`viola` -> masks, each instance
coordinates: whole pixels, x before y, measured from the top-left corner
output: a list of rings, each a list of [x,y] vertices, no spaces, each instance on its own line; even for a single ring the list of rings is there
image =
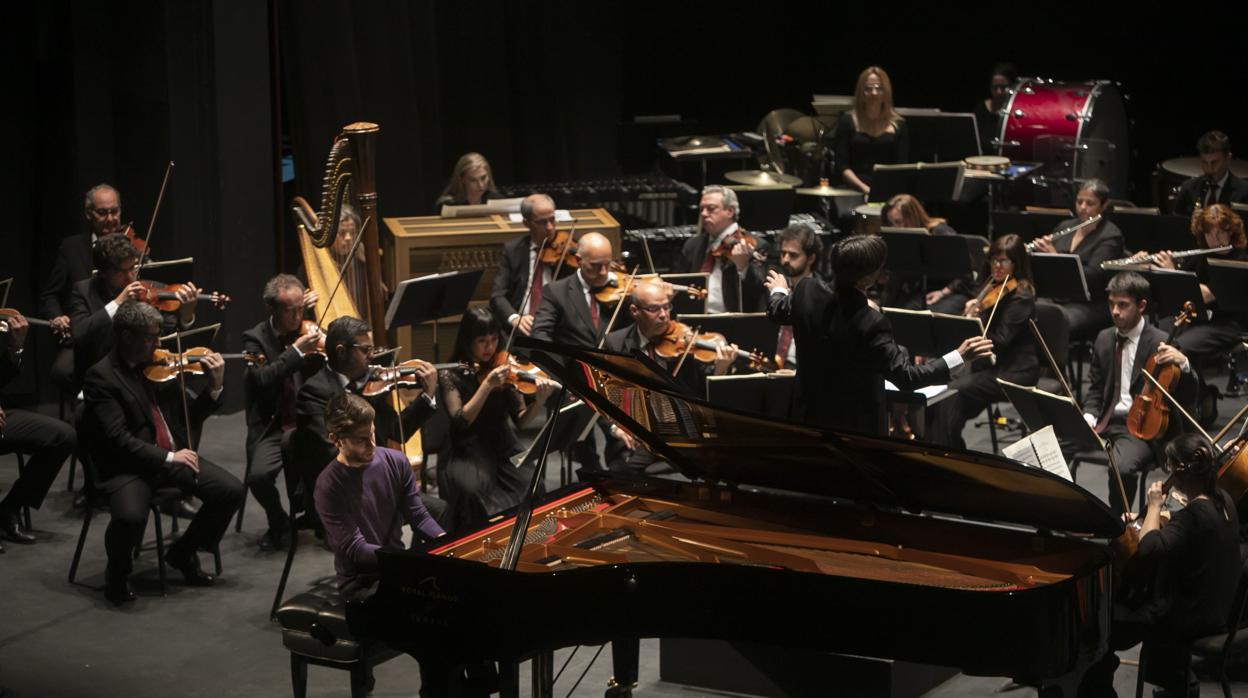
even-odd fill
[[[1016,278],[1008,278],[1004,284],[991,282],[986,285],[977,298],[979,309],[982,310],[993,306],[1005,295],[1014,292],[1018,286],[1018,282]]]
[[[1132,435],[1144,441],[1151,441],[1164,435],[1168,429],[1170,413],[1170,406],[1159,386],[1172,394],[1181,376],[1181,370],[1178,365],[1170,364],[1158,366],[1155,353],[1148,360],[1143,370],[1152,375],[1156,382],[1146,380],[1140,391],[1133,399],[1132,404],[1127,416],[1127,428]],[[1195,314],[1194,304],[1188,301],[1174,320],[1174,325],[1165,343],[1170,344],[1181,328],[1189,322]]]
[[[163,284],[159,282],[147,281],[141,281],[143,290],[136,300],[147,303],[162,311],[169,312],[176,312],[182,304],[176,293],[186,286],[185,284]],[[195,301],[208,301],[218,309],[223,309],[232,301],[228,295],[215,291],[211,293],[201,293],[196,296]]]
[[[48,320],[26,316],[16,309],[8,308],[0,308],[0,333],[8,332],[9,327],[5,319],[22,315],[30,326],[48,327],[62,340],[70,338],[68,330],[60,331],[54,328]]]
[[[652,341],[655,353],[659,356],[670,359],[686,355],[702,363],[711,363],[716,360],[718,348],[730,344],[721,333],[709,332],[695,334],[689,326],[672,320],[664,334]],[[757,351],[749,352],[739,349],[735,351],[738,358],[746,360],[753,371],[774,372],[777,368],[774,358]]]
[[[148,255],[148,249],[147,242],[143,239],[138,237],[133,228],[132,223],[127,223],[123,229],[116,231],[125,235],[139,255],[140,259],[145,259]]]
[[[755,251],[759,243],[757,238],[739,227],[733,234],[728,236],[716,247],[710,251],[710,256],[716,259],[720,259],[730,254],[734,246],[739,242],[744,243],[750,250],[752,256],[759,261],[764,261],[766,257]]]
[[[150,381],[160,383],[171,381],[183,373],[190,375],[203,375],[205,371],[201,360],[214,351],[206,347],[194,347],[184,351],[181,355],[161,348],[156,349],[151,360],[143,369],[145,377]],[[264,365],[265,356],[248,352],[220,354],[224,360],[242,360],[252,365]]]
[[[624,297],[626,287],[630,292],[639,284],[645,282],[654,282],[667,284],[673,291],[687,293],[691,298],[698,299],[706,297],[707,291],[697,286],[674,284],[667,282],[658,274],[633,274],[619,273],[613,278],[609,279],[608,283],[593,293],[595,297],[600,303],[613,304],[618,302]]]

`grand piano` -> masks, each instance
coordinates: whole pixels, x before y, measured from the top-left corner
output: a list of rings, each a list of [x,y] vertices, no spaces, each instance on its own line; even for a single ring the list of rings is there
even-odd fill
[[[733,412],[689,397],[648,359],[525,340],[521,349],[595,410],[625,428],[691,481],[581,473],[585,481],[535,499],[514,571],[499,566],[517,519],[511,511],[478,530],[460,531],[415,551],[380,551],[381,581],[374,596],[347,609],[353,630],[380,637],[432,667],[494,660],[511,663],[566,646],[599,644],[620,638],[701,638],[755,642],[948,666],[973,675],[1000,676],[1040,688],[1043,695],[1072,695],[1084,670],[1108,649],[1113,575],[1108,541],[1123,533],[1123,525],[1098,498],[1066,480],[1004,458],[812,427]]]

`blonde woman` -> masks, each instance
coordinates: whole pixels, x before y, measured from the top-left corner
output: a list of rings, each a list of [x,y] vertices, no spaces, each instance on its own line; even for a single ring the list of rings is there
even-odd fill
[[[844,183],[865,193],[869,193],[873,169],[876,164],[894,164],[908,162],[908,135],[904,119],[894,110],[892,85],[887,73],[879,66],[870,66],[861,73],[856,84],[853,110],[842,114],[838,122],[834,139],[835,166]]]
[[[491,166],[484,156],[478,153],[470,152],[459,158],[444,190],[435,202],[435,206],[440,209],[444,205],[477,205],[499,196],[495,188]]]

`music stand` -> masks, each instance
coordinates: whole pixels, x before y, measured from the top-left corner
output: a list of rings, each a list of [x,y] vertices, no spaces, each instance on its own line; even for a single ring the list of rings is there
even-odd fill
[[[738,223],[746,230],[758,231],[783,229],[789,225],[795,197],[795,189],[790,186],[729,185],[737,194],[739,200]]]
[[[775,351],[780,326],[769,320],[766,313],[721,313],[719,314],[689,315],[679,318],[681,322],[702,332],[716,332],[725,336],[729,343],[734,343],[741,349],[747,351],[758,351],[769,357]]]
[[[1186,302],[1192,302],[1196,309],[1197,322],[1206,315],[1198,278],[1194,272],[1151,267],[1136,270],[1149,281],[1151,299],[1148,310],[1156,318],[1178,315]]]
[[[706,399],[710,404],[781,419],[789,419],[791,415],[795,378],[794,374],[756,373],[738,375],[708,376],[706,380]]]
[[[1050,253],[1031,253],[1030,260],[1037,296],[1059,301],[1089,302],[1091,298],[1080,258],[1074,254]]]
[[[886,202],[899,193],[909,193],[925,203],[938,202],[952,202],[958,200],[962,186],[965,166],[960,162],[922,163],[891,165],[876,164],[872,174],[871,190],[868,195],[868,203]]]
[[[890,322],[896,342],[909,350],[912,355],[938,357],[956,349],[967,337],[983,335],[984,326],[980,318],[935,313],[929,310],[911,310],[899,308],[883,307],[883,312]]]
[[[1208,276],[1208,286],[1216,298],[1220,309],[1240,313],[1248,313],[1248,262],[1233,260],[1226,260],[1209,258],[1207,262]]]
[[[167,284],[183,283],[194,276],[194,257],[186,257],[181,259],[150,261],[144,264],[142,268],[142,275],[145,280],[161,282]]]
[[[896,111],[906,119],[909,136],[909,159],[936,162],[960,161],[966,158],[983,154],[975,116],[970,113],[948,113],[937,110],[900,108]]]
[[[1161,214],[1155,209],[1118,209],[1111,212],[1108,217],[1122,230],[1129,250],[1144,250],[1151,251],[1188,249],[1193,241],[1188,217],[1179,215]]]
[[[435,364],[440,358],[437,326],[440,319],[461,315],[465,312],[483,273],[483,268],[435,274],[406,280],[400,282],[386,311],[385,320],[387,330],[392,332],[396,327],[404,327],[433,321],[433,347]]]
[[[929,237],[928,230],[920,228],[881,227],[879,233],[887,248],[887,257],[885,267],[890,273],[898,273],[912,275],[926,275],[923,248],[925,238]]]
[[[1094,432],[1083,417],[1082,412],[1069,397],[1057,395],[1029,386],[1023,386],[998,378],[998,382],[1007,398],[1015,408],[1030,434],[1051,425],[1060,438],[1073,444],[1080,450],[1100,449],[1101,445]]]
[[[933,235],[922,229],[881,227],[880,234],[888,247],[886,267],[889,271],[924,276],[926,290],[926,278],[949,279],[963,278],[975,272],[975,263],[971,256],[971,242],[983,240],[974,236],[952,235]]]
[[[706,313],[706,297],[696,298],[683,291],[673,291],[672,302],[672,316],[701,315]],[[699,288],[705,291],[708,287],[709,273],[700,272],[672,274],[663,274],[661,279],[674,284]]]

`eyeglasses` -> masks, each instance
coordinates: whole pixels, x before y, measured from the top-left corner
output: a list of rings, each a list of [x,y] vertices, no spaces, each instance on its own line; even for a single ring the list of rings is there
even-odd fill
[[[998,257],[990,260],[990,264],[993,266],[1004,266],[1012,264],[1012,260],[1007,257]]]
[[[120,207],[113,207],[111,208],[94,208],[90,209],[92,214],[102,218],[120,214]]]
[[[659,305],[651,305],[645,306],[637,305],[638,309],[644,312],[655,314],[665,311],[671,312],[673,305],[670,303]]]

